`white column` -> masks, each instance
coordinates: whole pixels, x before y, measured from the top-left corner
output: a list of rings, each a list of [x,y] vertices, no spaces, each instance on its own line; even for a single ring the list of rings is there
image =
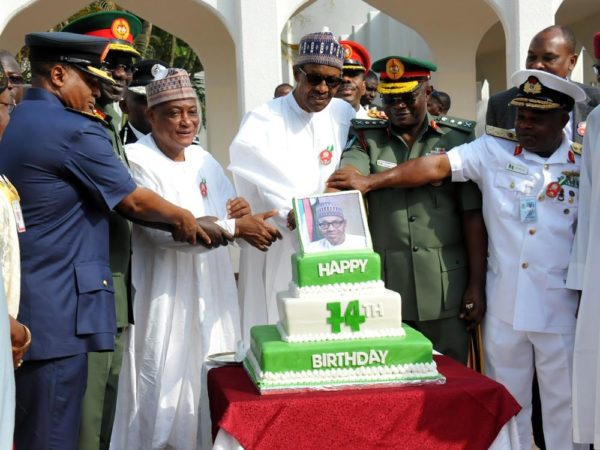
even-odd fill
[[[237,10],[236,60],[237,64],[239,99],[239,118],[248,111],[272,98],[274,89],[281,81],[281,46],[280,39],[281,27],[278,20],[276,0],[253,0],[251,1],[239,1],[236,6]]]
[[[517,70],[524,68],[529,44],[533,36],[543,29],[555,23],[555,14],[563,0],[485,0],[497,13],[503,26],[506,40],[506,55],[507,83],[510,83],[510,76]]]

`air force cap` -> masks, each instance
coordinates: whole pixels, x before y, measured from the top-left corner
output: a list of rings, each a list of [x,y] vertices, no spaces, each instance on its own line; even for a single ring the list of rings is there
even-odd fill
[[[29,50],[29,59],[34,61],[69,64],[104,81],[114,83],[113,79],[102,67],[103,62],[109,50],[109,43],[107,39],[66,32],[40,32],[27,34],[24,41]]]
[[[515,97],[509,104],[513,106],[530,109],[543,110],[561,110],[572,111],[575,102],[579,102],[586,99],[586,94],[581,88],[572,82],[566,79],[544,71],[530,69],[532,70],[521,70],[514,73],[511,78],[512,84],[518,87],[518,92]]]

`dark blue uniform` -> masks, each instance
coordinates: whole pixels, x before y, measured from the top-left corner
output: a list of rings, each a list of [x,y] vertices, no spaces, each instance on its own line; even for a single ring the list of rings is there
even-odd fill
[[[19,320],[31,329],[33,340],[24,365],[16,372],[17,386],[17,420],[15,434],[17,448],[35,448],[47,438],[44,448],[74,448],[69,431],[55,428],[75,426],[75,440],[80,414],[68,409],[75,406],[79,411],[86,378],[86,370],[81,361],[89,351],[113,350],[116,327],[112,279],[109,264],[109,211],[137,188],[127,170],[113,152],[111,141],[101,123],[86,115],[65,108],[57,97],[45,90],[32,88],[11,117],[11,122],[0,143],[0,167],[19,191],[27,232],[20,234],[22,281]],[[70,366],[72,374],[65,379],[47,380],[50,376],[68,374]],[[43,437],[45,428],[52,434]],[[74,399],[63,405],[64,398]]]

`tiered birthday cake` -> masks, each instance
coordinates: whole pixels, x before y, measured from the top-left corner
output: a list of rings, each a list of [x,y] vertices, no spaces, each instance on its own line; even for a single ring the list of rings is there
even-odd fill
[[[356,203],[364,237],[364,248],[344,249],[343,243],[315,253],[308,253],[302,250],[292,257],[293,277],[290,289],[277,295],[280,322],[276,324],[252,327],[250,349],[244,361],[244,366],[261,393],[272,391],[339,387],[357,385],[442,382],[444,378],[438,373],[432,357],[432,344],[426,337],[401,322],[401,300],[399,294],[385,288],[380,278],[381,271],[379,255],[372,250],[360,194],[353,192],[341,194],[320,196],[307,203],[304,198],[294,202],[302,249],[316,247],[308,244],[315,239],[313,233],[306,233],[306,221],[313,222],[320,228],[325,224],[326,231],[333,227],[327,221],[333,222],[337,228],[346,227],[347,218],[335,202],[348,205]],[[322,240],[335,237],[324,234]]]

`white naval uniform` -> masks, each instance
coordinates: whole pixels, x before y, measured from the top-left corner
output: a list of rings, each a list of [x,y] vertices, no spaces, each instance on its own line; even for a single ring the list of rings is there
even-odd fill
[[[539,383],[546,445],[549,450],[563,450],[580,447],[572,443],[571,376],[577,294],[566,288],[565,283],[577,217],[579,157],[572,152],[570,140],[563,134],[563,142],[553,155],[546,159],[526,150],[516,151],[517,142],[488,135],[448,151],[453,181],[473,180],[480,188],[483,198],[482,210],[489,236],[489,251],[486,288],[487,310],[484,326],[484,343],[487,374],[505,385],[523,408],[517,419],[522,448],[529,450],[532,445],[531,412],[531,386],[535,363]],[[563,187],[563,194],[552,199],[545,192],[550,182],[557,181],[564,171],[576,173]],[[525,206],[524,197],[536,204],[537,221],[522,223],[520,209]]]
[[[600,304],[598,290],[598,276],[600,272],[600,241],[597,235],[600,225],[600,106],[587,116],[587,126],[584,138],[584,151],[582,159],[579,220],[567,284],[572,289],[582,290],[582,294],[576,330],[573,370],[574,437],[577,442],[592,443],[600,449],[600,328],[598,321],[600,314]]]
[[[334,97],[325,109],[317,113],[309,113],[300,108],[293,94],[274,99],[246,114],[230,149],[231,164],[228,168],[233,172],[238,194],[247,200],[255,213],[276,209],[279,213],[275,221],[284,239],[272,244],[268,252],[261,252],[252,247],[242,248],[240,259],[239,293],[242,312],[242,336],[248,344],[250,328],[255,325],[277,322],[279,318],[276,301],[277,292],[286,290],[292,277],[291,266],[291,256],[299,247],[295,233],[286,228],[287,215],[291,208],[293,198],[322,193],[325,188],[325,182],[337,167],[347,139],[351,119],[355,117],[355,110],[345,101]],[[320,154],[331,145],[333,149],[330,162],[326,165],[321,162]]]

